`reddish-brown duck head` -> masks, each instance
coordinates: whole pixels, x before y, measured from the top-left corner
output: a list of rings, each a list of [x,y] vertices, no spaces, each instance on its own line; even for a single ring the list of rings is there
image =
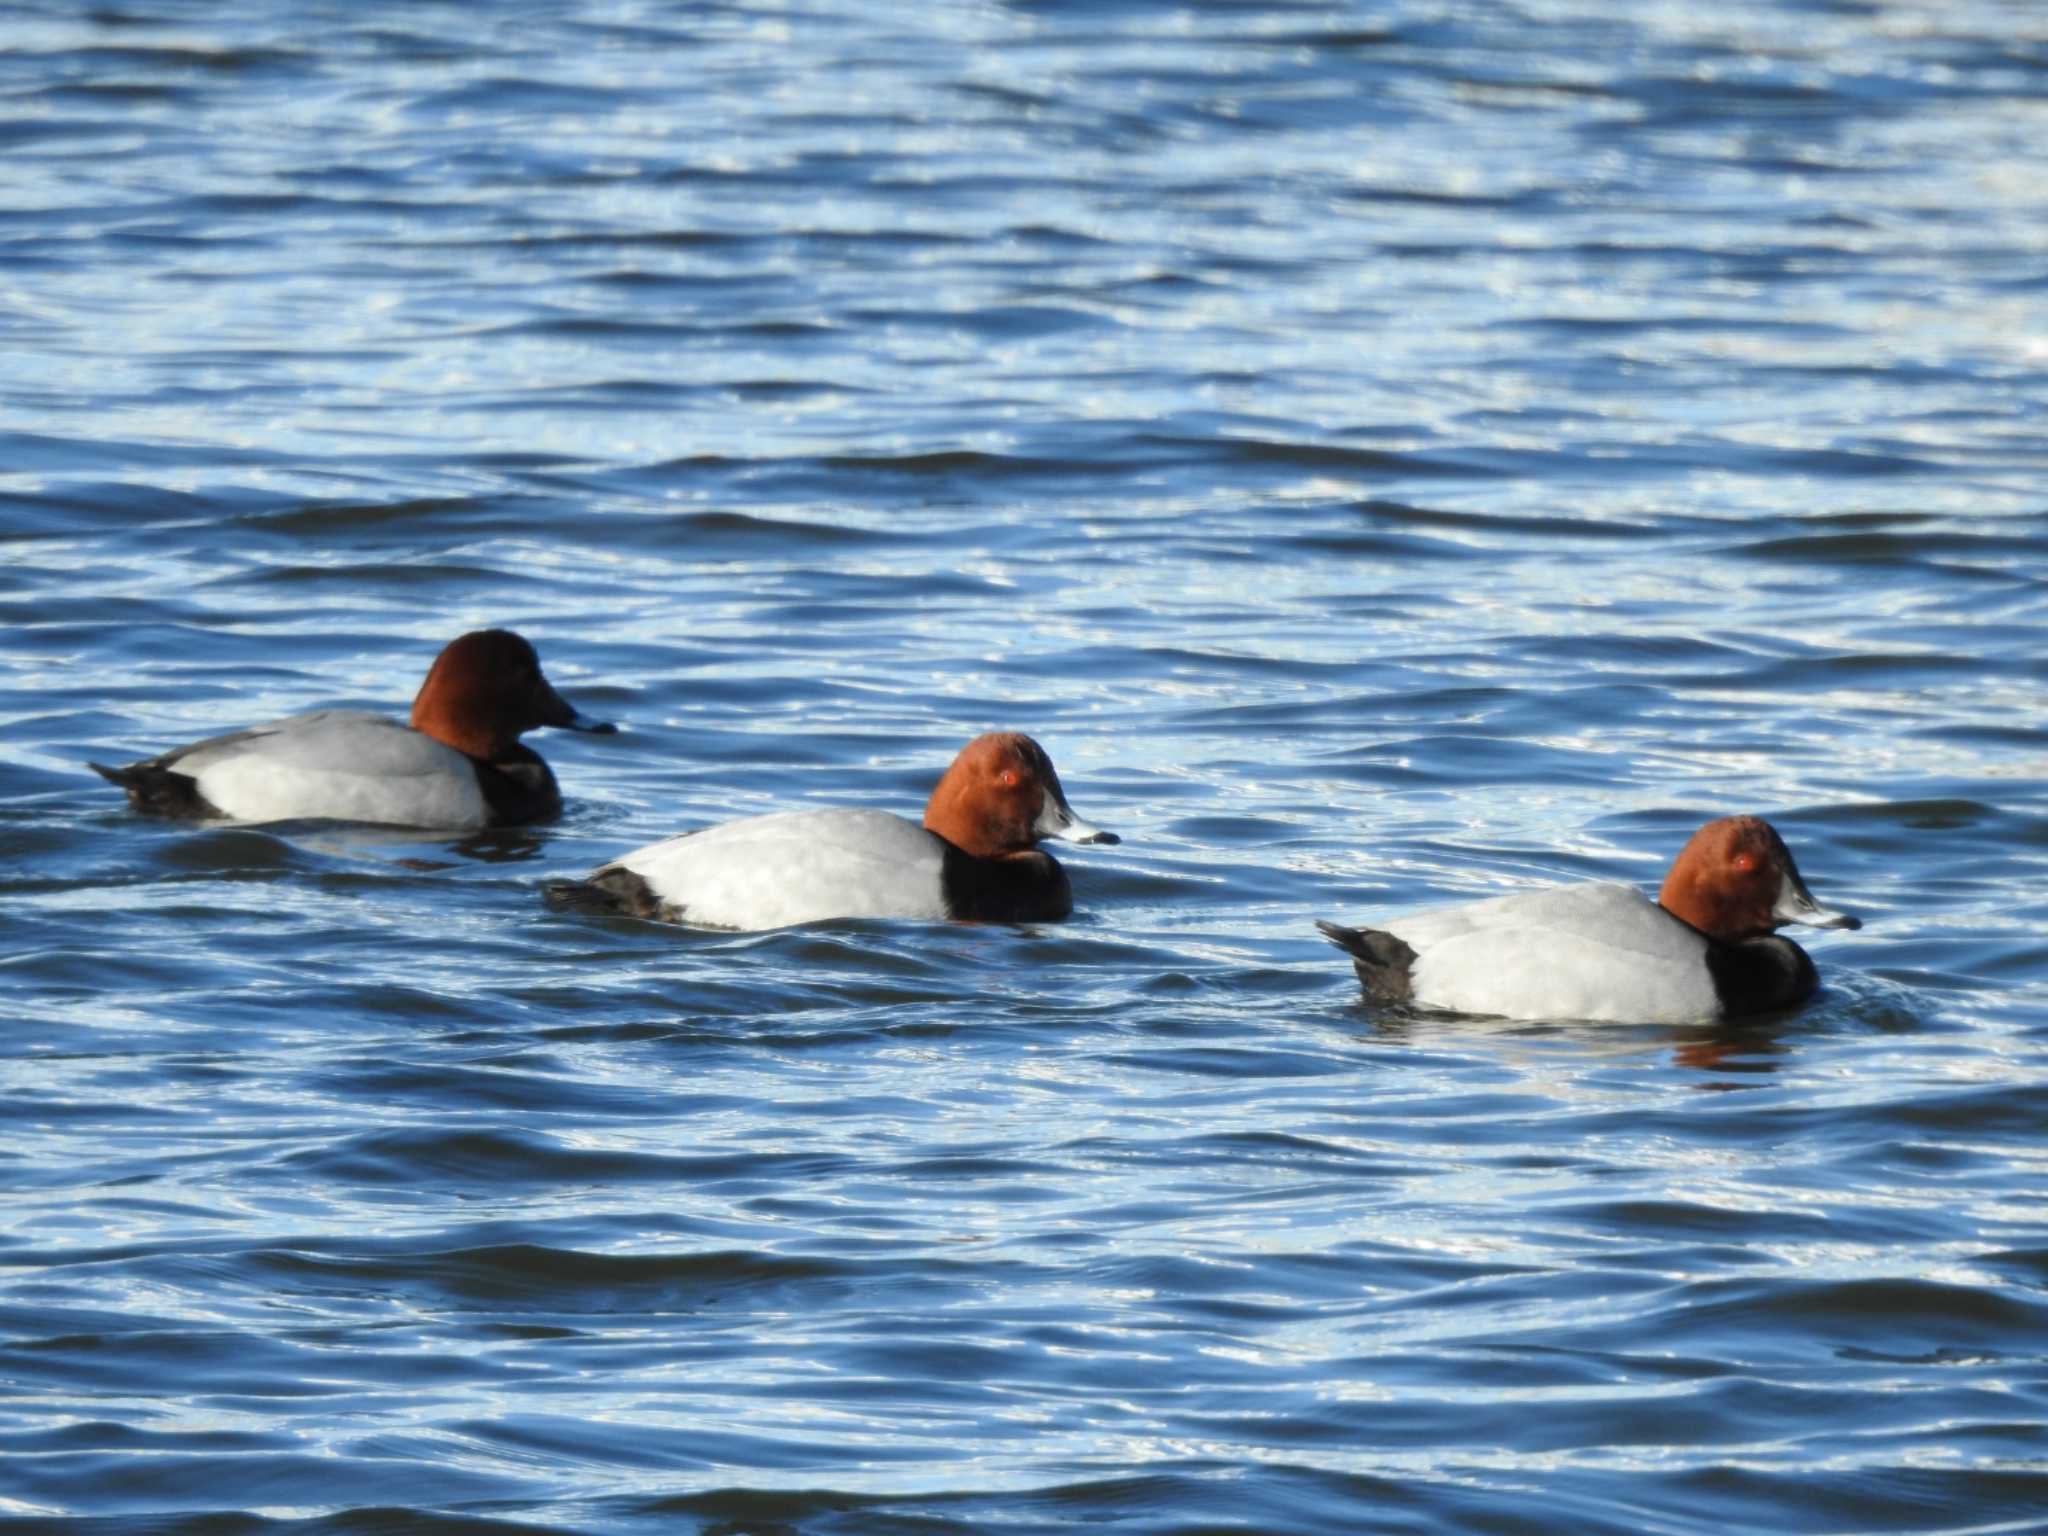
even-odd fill
[[[1057,838],[1080,843],[1115,844],[1119,838],[1082,820],[1071,809],[1048,754],[1029,736],[1013,732],[994,732],[977,737],[960,752],[932,794],[924,816],[925,827],[967,853],[993,859],[1029,851],[1043,838]]]
[[[1712,938],[1733,943],[1767,934],[1788,923],[1852,930],[1861,926],[1856,917],[1822,907],[1807,888],[1786,845],[1773,827],[1760,817],[1744,815],[1719,819],[1702,827],[1679,852],[1659,895],[1662,907]]]
[[[524,637],[505,629],[470,632],[449,643],[436,659],[412,706],[411,727],[477,759],[498,762],[511,754],[523,732],[546,725],[609,735],[616,726],[583,716],[556,691],[542,672],[536,650]]]

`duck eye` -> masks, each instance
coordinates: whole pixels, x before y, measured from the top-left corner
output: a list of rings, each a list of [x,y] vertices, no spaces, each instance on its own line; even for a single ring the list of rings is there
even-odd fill
[[[1734,868],[1740,873],[1747,874],[1755,871],[1758,866],[1758,860],[1755,854],[1748,852],[1744,852],[1735,856],[1732,862]]]
[[[1020,783],[1019,773],[1014,768],[1005,768],[998,776],[998,781],[1004,788],[1015,788]]]

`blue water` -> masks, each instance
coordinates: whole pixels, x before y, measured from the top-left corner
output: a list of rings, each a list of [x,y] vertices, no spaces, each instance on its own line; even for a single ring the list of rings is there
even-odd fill
[[[112,3],[0,9],[0,1531],[905,1536],[943,1533],[2002,1532],[2048,1530],[2048,491],[2048,13],[2018,0],[1229,4]],[[1809,941],[1827,990],[1799,1014],[1719,1031],[1377,1014],[1313,928],[1576,877],[1652,882],[1694,824],[1736,810],[1770,815],[1820,898],[1867,923]],[[1125,841],[1071,852],[1076,919],[1030,930],[865,922],[726,936],[548,911],[539,887],[674,830],[771,807],[857,803],[915,813],[953,750],[986,727],[1029,729],[1052,752],[1076,809]],[[319,824],[196,828],[137,818],[86,768],[326,703],[403,709],[441,642],[488,623],[531,635],[559,687],[621,736],[539,735],[570,801],[558,825],[465,838]]]

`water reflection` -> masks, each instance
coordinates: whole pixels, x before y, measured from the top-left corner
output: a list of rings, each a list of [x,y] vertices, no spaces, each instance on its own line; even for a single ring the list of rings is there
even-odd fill
[[[1676,1041],[1672,1057],[1675,1064],[1696,1071],[1754,1076],[1775,1073],[1781,1065],[1776,1058],[1789,1054],[1793,1047],[1787,1033],[1798,1026],[1787,1019],[1717,1026],[1696,1034],[1681,1034]],[[1694,1085],[1703,1089],[1728,1090],[1755,1085],[1735,1082],[1708,1081]]]

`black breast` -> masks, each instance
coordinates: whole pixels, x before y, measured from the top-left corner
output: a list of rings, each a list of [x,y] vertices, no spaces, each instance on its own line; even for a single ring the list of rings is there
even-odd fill
[[[942,894],[948,915],[957,920],[1015,923],[1062,920],[1072,911],[1071,887],[1065,871],[1053,857],[1037,850],[994,859],[971,856],[950,844],[945,847],[941,875]]]
[[[1733,943],[1710,943],[1706,960],[1726,1017],[1737,1017],[1786,1009],[1806,1000],[1818,987],[1817,973],[1809,956],[1796,944],[1775,935]]]
[[[521,743],[512,755],[491,763],[472,758],[482,792],[490,809],[490,824],[500,826],[519,825],[555,817],[562,808],[557,781],[543,758]]]

